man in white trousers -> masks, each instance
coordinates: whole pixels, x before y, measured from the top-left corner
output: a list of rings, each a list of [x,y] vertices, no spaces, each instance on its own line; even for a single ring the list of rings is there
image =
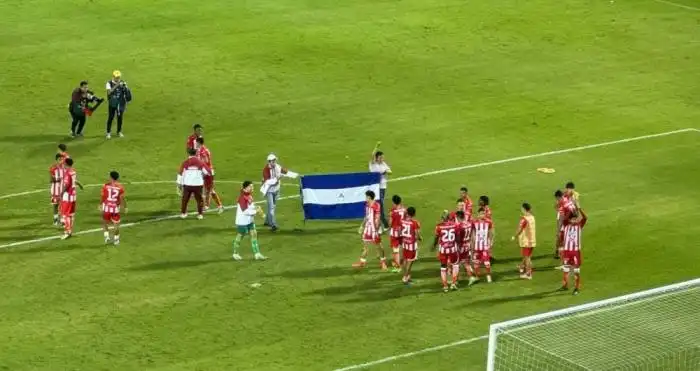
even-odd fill
[[[280,194],[281,179],[282,177],[297,178],[298,174],[287,169],[278,164],[276,155],[271,153],[267,158],[267,163],[263,170],[263,184],[260,190],[263,195],[265,196],[267,205],[267,212],[265,218],[264,225],[270,227],[273,232],[277,231],[278,227],[276,220],[276,204]]]

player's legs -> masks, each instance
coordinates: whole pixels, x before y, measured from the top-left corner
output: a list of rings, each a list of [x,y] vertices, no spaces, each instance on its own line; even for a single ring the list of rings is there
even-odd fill
[[[563,264],[562,269],[562,285],[561,290],[568,290],[569,281],[569,277],[571,269],[571,263],[572,263],[569,258],[569,252],[567,251],[562,251]]]
[[[364,267],[366,266],[367,258],[369,250],[368,246],[368,242],[363,240],[361,253],[359,259],[359,261],[353,264],[353,267],[360,268]]]
[[[444,259],[441,258],[441,262],[440,275],[443,288],[443,289],[446,293],[449,290],[447,278],[447,267],[448,263],[446,258]]]
[[[487,282],[492,282],[491,271],[491,262],[490,255],[485,251],[483,256],[482,257],[483,264],[485,268],[486,274]]]
[[[392,251],[392,265],[395,269],[399,267],[401,267],[400,256],[400,252],[401,241],[400,237],[392,237],[394,236],[390,237],[390,244]]]
[[[246,234],[248,234],[248,226],[244,226],[241,225],[237,226],[237,233],[235,238],[232,244],[233,246],[233,259],[236,260],[242,260],[242,258],[239,253],[240,244]]]
[[[111,242],[110,230],[111,228],[111,222],[109,216],[109,214],[105,212],[106,213],[103,213],[102,223],[103,227],[103,233],[105,244],[107,244]]]
[[[83,116],[79,117],[78,125],[76,135],[81,136],[83,135],[83,130],[86,123],[86,119],[87,119],[86,115],[81,115]]]
[[[380,242],[382,241],[377,238],[374,242],[379,260],[380,262],[380,268],[384,271],[388,269],[387,267],[386,260],[385,252],[382,243]]]
[[[251,238],[251,244],[252,250],[254,254],[254,258],[257,260],[265,260],[266,258],[261,254],[259,246],[257,231],[254,223],[253,223],[249,225],[249,231]]]
[[[202,193],[203,187],[199,186],[200,187],[195,187],[194,196],[197,206],[198,217],[201,217],[203,214],[203,204]]]
[[[181,199],[181,216],[184,216],[183,217],[187,215],[187,208],[188,204],[193,192],[192,187],[188,186],[184,186],[183,189],[183,193]]]
[[[210,191],[210,197],[213,198],[218,208],[220,213],[223,212],[223,204],[220,197],[216,191],[215,189],[214,182],[214,176],[210,177],[210,183],[209,187]],[[209,203],[206,204],[209,205]]]
[[[53,203],[52,201],[53,215],[53,223],[54,225],[58,225],[60,221],[59,214],[59,201],[54,201]]]
[[[453,262],[451,262],[452,264],[452,280],[451,289],[456,290],[459,277],[459,270],[460,266],[459,261],[455,255],[455,258]]]
[[[111,222],[111,226],[112,228],[114,245],[119,245],[120,243],[120,215],[118,214],[113,214],[110,216]]]

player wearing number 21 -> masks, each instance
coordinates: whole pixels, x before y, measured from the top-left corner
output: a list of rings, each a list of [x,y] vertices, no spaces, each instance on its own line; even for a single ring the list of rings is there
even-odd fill
[[[449,218],[449,213],[446,209],[442,214],[440,223],[435,228],[435,238],[432,249],[439,248],[439,258],[441,266],[441,279],[444,292],[458,289],[457,283],[459,275],[459,257],[457,245],[457,241],[459,225]],[[448,287],[447,269],[448,265],[452,265],[452,278],[451,283]]]
[[[103,231],[105,244],[113,243],[115,246],[120,244],[120,235],[119,226],[121,219],[121,211],[127,212],[125,194],[125,190],[122,184],[118,182],[120,175],[115,171],[111,171],[109,177],[109,181],[103,185],[101,193],[101,202],[100,209],[103,214]]]
[[[474,276],[470,277],[469,285],[472,285],[479,280],[481,265],[485,266],[487,282],[492,282],[491,271],[491,252],[494,236],[494,225],[492,220],[485,213],[482,208],[472,223],[472,236],[473,266]]]
[[[573,295],[578,295],[580,287],[580,267],[582,264],[582,259],[581,250],[582,246],[581,241],[582,231],[587,221],[587,216],[582,208],[577,211],[572,213],[564,223],[564,238],[562,250],[563,268],[563,285],[561,288],[562,291],[568,290],[569,278],[569,274],[572,270],[574,274],[575,284]]]
[[[406,211],[406,217],[400,221],[400,233],[403,250],[403,283],[410,286],[411,280],[411,270],[413,263],[417,258],[418,246],[418,241],[422,241],[422,237],[420,231],[420,223],[415,219],[416,211],[414,207],[409,207]]]

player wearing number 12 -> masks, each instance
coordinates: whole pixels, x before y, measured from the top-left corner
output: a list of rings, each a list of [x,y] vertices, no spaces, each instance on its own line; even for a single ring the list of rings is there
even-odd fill
[[[459,257],[457,245],[457,237],[459,227],[457,223],[449,219],[449,213],[446,209],[441,216],[441,222],[435,228],[435,239],[433,244],[433,248],[439,247],[439,258],[441,266],[441,278],[444,292],[458,289],[457,283],[459,274]],[[452,266],[452,282],[448,287],[447,270],[448,265]]]
[[[418,246],[417,242],[422,241],[422,237],[420,233],[420,223],[415,219],[416,211],[414,207],[409,207],[406,211],[407,216],[401,220],[400,229],[401,241],[403,249],[403,283],[407,285],[411,284],[411,270],[413,263],[417,258]]]
[[[115,171],[111,171],[109,181],[103,185],[101,192],[101,203],[100,207],[103,217],[103,231],[105,244],[113,243],[116,246],[120,244],[120,233],[119,226],[121,219],[121,213],[122,208],[125,214],[127,210],[125,195],[125,188],[118,182],[120,175]]]
[[[401,266],[400,257],[400,251],[402,244],[402,237],[403,239],[402,230],[403,226],[402,223],[406,215],[406,209],[402,204],[401,196],[395,195],[392,198],[393,205],[390,214],[391,223],[390,226],[390,245],[392,249],[392,255],[393,259],[392,263],[393,267],[392,272],[398,272]]]

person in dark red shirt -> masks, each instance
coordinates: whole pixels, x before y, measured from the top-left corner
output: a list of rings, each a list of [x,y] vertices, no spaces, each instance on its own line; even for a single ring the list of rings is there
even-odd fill
[[[93,92],[89,90],[88,81],[84,80],[80,82],[80,86],[72,91],[71,98],[68,108],[72,118],[71,129],[71,136],[74,137],[83,135],[83,129],[88,115],[89,117],[105,99],[94,96]],[[96,103],[94,106],[90,107],[88,103]]]

